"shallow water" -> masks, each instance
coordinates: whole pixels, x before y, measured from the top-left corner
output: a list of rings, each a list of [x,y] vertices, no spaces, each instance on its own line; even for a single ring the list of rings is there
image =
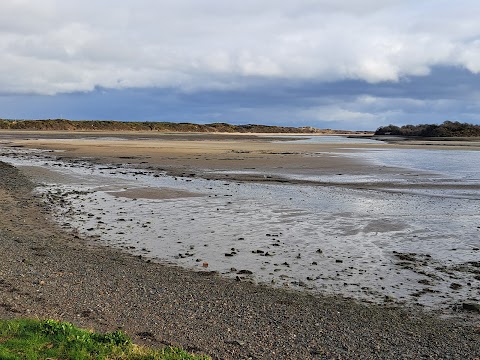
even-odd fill
[[[379,144],[379,141],[366,137],[357,137],[337,136],[321,135],[317,136],[307,135],[294,135],[290,136],[286,135],[282,135],[283,140],[289,138],[294,139],[293,141],[298,144]]]
[[[57,160],[55,153],[22,149],[9,149],[0,159],[28,169],[42,167],[63,175],[39,188],[56,213],[56,220],[67,229],[91,237],[94,241],[121,248],[132,253],[201,270],[208,262],[208,269],[241,279],[305,289],[315,292],[339,293],[368,301],[395,301],[443,308],[469,299],[478,300],[480,287],[478,263],[480,256],[480,203],[477,199],[438,195],[439,189],[429,195],[428,190],[417,194],[408,191],[390,192],[330,186],[244,183],[207,180],[196,178],[176,178],[145,170],[94,165],[84,161],[69,163]],[[130,198],[121,196],[122,191],[135,188],[172,189],[195,193],[200,196],[169,199]],[[444,179],[458,181],[458,174],[466,174],[460,179],[469,182],[478,179],[471,169],[449,176],[448,163],[445,172],[425,167],[415,175],[427,183],[431,181],[430,170]],[[406,156],[374,151],[357,156],[395,156],[406,161]],[[251,275],[239,274],[239,270],[249,270]],[[409,178],[399,177],[398,182],[409,182]],[[460,166],[454,154],[454,166]],[[450,188],[444,194],[453,195]]]
[[[361,149],[362,151],[355,153],[350,153],[349,156],[358,157],[382,166],[391,166],[420,171],[436,173],[443,176],[448,179],[460,179],[466,181],[480,182],[480,152],[473,150],[467,150],[401,149]]]
[[[476,150],[449,150],[427,149],[403,149],[399,148],[389,149],[375,149],[357,148],[358,152],[351,152],[354,148],[349,148],[349,152],[337,155],[344,156],[353,157],[381,166],[397,167],[401,169],[418,171],[428,173],[433,173],[444,176],[448,179],[460,179],[466,181],[470,181],[480,182],[480,152]],[[322,136],[310,137],[306,136],[304,140],[296,140],[295,143],[328,144],[378,144],[380,141],[367,138],[351,138],[339,136]]]

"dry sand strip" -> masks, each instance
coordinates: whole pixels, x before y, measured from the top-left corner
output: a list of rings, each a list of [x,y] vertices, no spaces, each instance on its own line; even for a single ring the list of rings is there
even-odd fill
[[[123,329],[137,341],[154,346],[173,344],[195,352],[204,352],[216,359],[446,359],[478,359],[480,355],[480,327],[475,322],[444,320],[410,309],[361,304],[341,297],[314,296],[294,291],[281,290],[223,278],[214,273],[186,271],[177,267],[155,263],[108,248],[89,245],[87,241],[61,231],[49,219],[49,214],[31,193],[32,184],[14,167],[0,162],[0,318],[30,317],[53,318],[101,331]],[[472,312],[471,319],[478,319],[478,314]]]

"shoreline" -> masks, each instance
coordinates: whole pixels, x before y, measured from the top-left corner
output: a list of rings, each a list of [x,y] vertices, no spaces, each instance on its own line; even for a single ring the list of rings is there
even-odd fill
[[[209,180],[220,180],[248,182],[344,187],[355,189],[367,188],[382,191],[400,191],[411,188],[444,188],[445,184],[400,183],[391,177],[408,172],[413,175],[419,173],[413,169],[398,168],[393,165],[378,165],[356,155],[363,152],[399,149],[406,150],[419,149],[423,150],[480,151],[480,142],[439,142],[429,143],[408,141],[389,143],[381,141],[374,141],[366,143],[319,143],[297,142],[298,138],[283,134],[260,136],[249,134],[196,134],[190,133],[160,134],[144,137],[136,132],[124,132],[125,138],[118,138],[119,133],[106,132],[90,133],[91,137],[84,138],[81,132],[51,132],[43,138],[44,132],[32,132],[28,138],[22,133],[18,133],[13,137],[4,138],[0,129],[0,145],[5,147],[40,149],[54,152],[59,159],[70,161],[85,159],[94,164],[127,166],[162,172],[175,177],[198,177]],[[348,175],[364,177],[383,177],[385,181],[356,182],[353,178],[350,182],[341,176]],[[480,184],[452,184],[448,186],[459,189],[478,189]],[[315,136],[298,134],[309,139]],[[331,177],[327,180],[322,180],[326,176]]]
[[[342,142],[310,143],[226,140],[151,140],[136,137],[128,141],[115,138],[41,140],[45,150],[28,150],[39,142],[34,139],[3,143],[5,161],[18,165],[30,178],[55,185],[45,187],[45,200],[53,205],[59,225],[76,233],[94,237],[94,241],[121,248],[134,254],[163,259],[197,270],[204,260],[210,263],[210,269],[235,278],[236,269],[247,269],[254,273],[249,278],[265,283],[323,293],[335,293],[381,303],[385,300],[424,306],[450,314],[463,301],[478,302],[474,248],[478,248],[475,226],[462,227],[462,223],[473,225],[478,217],[475,207],[480,188],[478,182],[439,179],[432,173],[392,167],[362,161],[362,152],[384,150],[405,155],[410,152],[375,143]],[[469,164],[476,164],[476,154],[461,151],[453,154],[469,160]],[[448,208],[457,208],[457,217],[452,224]],[[275,245],[268,236],[272,233],[279,237]],[[407,253],[413,254],[406,262],[401,259]],[[422,150],[421,154],[428,156],[429,150]],[[465,236],[457,238],[459,231]],[[319,257],[318,246],[323,250]]]
[[[438,358],[475,359],[480,353],[480,331],[477,325],[458,320],[442,320],[431,314],[423,313],[414,309],[392,306],[368,305],[336,296],[317,296],[226,279],[208,271],[196,272],[147,261],[111,248],[92,246],[73,235],[64,233],[48,220],[48,213],[31,194],[31,184],[17,169],[0,163],[2,201],[1,206],[0,235],[2,251],[8,261],[2,261],[0,267],[0,314],[1,318],[24,317],[50,317],[103,331],[121,328],[136,340],[148,345],[178,345],[190,351],[203,352],[217,358],[236,359],[251,358],[306,359],[329,358],[417,358],[420,354]]]

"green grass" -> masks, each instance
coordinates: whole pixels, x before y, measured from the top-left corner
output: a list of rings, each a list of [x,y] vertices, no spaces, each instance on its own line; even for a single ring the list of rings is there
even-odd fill
[[[135,345],[123,332],[118,331],[102,334],[80,329],[69,323],[52,320],[41,321],[28,319],[19,319],[17,320],[0,320],[0,359],[5,360],[45,360],[76,359],[133,360],[208,360],[208,357],[192,355],[180,349],[170,347],[160,350],[153,350]]]

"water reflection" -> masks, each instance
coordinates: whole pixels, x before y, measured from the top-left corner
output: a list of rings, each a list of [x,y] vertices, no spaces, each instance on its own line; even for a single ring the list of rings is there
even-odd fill
[[[435,150],[413,149],[357,149],[362,150],[357,153],[348,154],[348,156],[357,157],[372,162],[381,166],[390,166],[420,171],[432,172],[443,175],[449,178],[480,181],[480,152],[475,150]]]

